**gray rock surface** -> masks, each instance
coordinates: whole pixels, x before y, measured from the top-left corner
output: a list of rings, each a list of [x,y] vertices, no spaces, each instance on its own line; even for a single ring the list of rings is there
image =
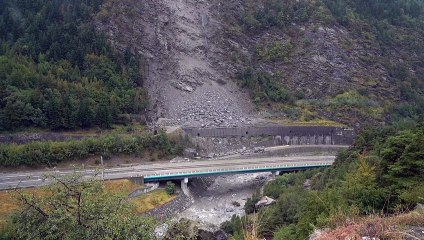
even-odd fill
[[[129,48],[141,54],[145,60],[145,85],[148,89],[151,107],[149,111],[150,123],[155,124],[160,117],[170,119],[170,125],[201,126],[230,126],[244,124],[249,124],[255,119],[254,109],[246,93],[241,92],[231,79],[232,75],[228,73],[228,67],[220,46],[216,46],[216,39],[223,35],[223,28],[220,22],[215,18],[215,9],[210,1],[185,0],[168,0],[128,1],[124,0],[114,4],[116,14],[97,21],[98,28],[106,33],[113,45],[122,50]]]

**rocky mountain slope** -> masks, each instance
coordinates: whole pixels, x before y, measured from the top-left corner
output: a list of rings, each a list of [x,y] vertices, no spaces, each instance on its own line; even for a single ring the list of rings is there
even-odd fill
[[[424,70],[422,59],[424,55],[419,39],[424,33],[411,23],[422,24],[420,12],[415,16],[412,11],[405,8],[403,12],[407,20],[392,22],[390,18],[374,19],[359,10],[359,2],[339,0],[339,4],[346,3],[346,7],[334,6],[329,1],[289,0],[260,1],[242,0],[223,1],[165,0],[156,1],[108,0],[97,17],[97,27],[104,32],[115,46],[122,50],[129,48],[144,56],[146,84],[150,97],[152,123],[165,118],[171,124],[184,124],[193,126],[227,126],[245,124],[257,121],[259,109],[262,116],[287,121],[308,121],[329,119],[359,127],[364,122],[383,122],[393,112],[400,112],[408,117],[416,117],[423,105],[422,95]],[[348,12],[339,13],[339,9],[348,9]]]
[[[164,124],[184,124],[192,126],[223,126],[244,124],[251,121],[250,117],[254,107],[249,102],[247,94],[240,91],[224,68],[225,63],[221,57],[223,49],[210,39],[217,37],[222,37],[222,26],[212,14],[211,5],[205,1],[165,1],[110,1],[104,7],[99,16],[98,26],[105,32],[114,45],[121,49],[129,48],[142,54],[145,59],[146,86],[149,90],[151,109],[151,117],[153,122],[166,120]]]

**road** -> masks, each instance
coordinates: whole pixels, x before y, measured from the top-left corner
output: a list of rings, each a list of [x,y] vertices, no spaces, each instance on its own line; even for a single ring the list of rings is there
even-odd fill
[[[290,171],[303,168],[311,168],[323,166],[328,166],[333,163],[335,156],[329,155],[327,156],[302,156],[280,157],[255,158],[227,160],[208,160],[172,163],[164,163],[148,164],[125,167],[108,168],[104,170],[104,179],[120,179],[144,176],[146,181],[153,181],[163,179],[180,179],[186,177],[192,177],[216,174],[223,174],[268,171]],[[71,174],[74,170],[52,170],[48,171],[39,171],[6,173],[0,173],[0,190],[8,189],[40,186],[48,184],[50,180],[46,179],[46,175],[50,174],[65,175]],[[92,177],[97,173],[99,173],[99,169],[84,169],[75,171],[82,174],[84,178],[88,178]]]

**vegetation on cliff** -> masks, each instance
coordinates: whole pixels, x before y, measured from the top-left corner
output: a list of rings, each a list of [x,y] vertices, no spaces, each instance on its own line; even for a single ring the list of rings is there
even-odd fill
[[[225,18],[229,24],[228,37],[250,49],[248,55],[234,48],[230,53],[240,68],[237,78],[240,86],[250,90],[252,98],[259,108],[270,111],[274,116],[296,120],[330,119],[351,125],[368,121],[379,122],[407,117],[416,120],[423,117],[424,107],[424,66],[422,60],[424,56],[424,4],[422,0],[401,1],[320,0],[316,1],[298,0],[268,0],[260,1],[242,0],[235,5],[228,2],[223,8]],[[349,97],[349,102],[338,100]]]

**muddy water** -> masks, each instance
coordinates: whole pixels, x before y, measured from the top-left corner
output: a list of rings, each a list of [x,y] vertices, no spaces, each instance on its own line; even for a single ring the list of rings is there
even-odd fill
[[[211,185],[203,188],[192,186],[192,190],[194,197],[194,202],[189,208],[178,214],[178,218],[186,218],[216,225],[220,225],[221,223],[230,219],[235,214],[240,215],[244,215],[244,205],[247,199],[271,177],[271,173],[254,173],[250,174],[226,175],[215,178]],[[241,205],[232,204],[236,202]]]

